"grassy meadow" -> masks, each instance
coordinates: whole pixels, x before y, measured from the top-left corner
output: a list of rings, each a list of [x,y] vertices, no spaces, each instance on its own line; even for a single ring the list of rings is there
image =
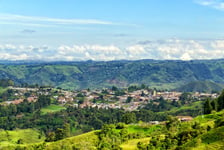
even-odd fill
[[[33,129],[15,129],[17,130],[10,131],[4,130],[0,130],[0,150],[1,148],[2,147],[12,145],[25,144],[29,144],[43,142],[45,139],[45,135],[41,133],[37,130]]]
[[[60,111],[66,109],[65,107],[58,105],[50,105],[46,107],[41,109],[41,114],[44,115],[48,113],[52,113]]]

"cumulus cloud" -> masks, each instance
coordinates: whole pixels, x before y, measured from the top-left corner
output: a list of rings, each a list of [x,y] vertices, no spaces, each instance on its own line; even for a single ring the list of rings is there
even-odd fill
[[[195,0],[195,2],[201,5],[210,7],[220,10],[224,10],[224,1],[222,0]]]
[[[54,48],[50,47],[46,45],[41,46],[25,45],[14,45],[10,44],[0,45],[0,50],[1,54],[0,59],[5,60],[34,60],[57,61],[66,61],[89,60],[101,60],[105,61],[114,60],[122,60],[153,59],[157,59],[162,60],[166,59],[173,60],[181,60],[204,59],[215,59],[224,58],[224,40],[190,40],[170,39],[162,40],[146,42],[139,42],[135,44],[124,47],[120,47],[115,45],[101,45],[97,44],[93,45],[86,44],[82,45],[75,45],[71,46],[67,45],[62,45],[58,47]]]
[[[224,56],[224,47],[222,47],[224,43],[224,40],[213,40],[207,41],[201,40],[184,40],[172,39],[168,39],[170,40],[165,40],[162,42],[158,42],[156,41],[146,45],[144,45],[144,48],[149,52],[153,53],[152,55],[156,57],[156,55],[158,59],[179,59],[183,60],[200,59],[212,59],[223,58]]]

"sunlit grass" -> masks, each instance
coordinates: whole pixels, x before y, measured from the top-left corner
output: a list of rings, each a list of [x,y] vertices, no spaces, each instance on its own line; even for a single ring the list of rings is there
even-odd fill
[[[46,107],[41,109],[41,114],[43,114],[43,115],[48,113],[52,113],[60,111],[66,109],[65,107],[58,105],[50,105]]]
[[[20,140],[22,141],[21,144],[25,144],[38,143],[44,141],[45,137],[43,133],[42,135],[38,130],[32,129],[17,129],[10,131],[0,130],[0,149],[1,147],[2,146],[15,145],[19,142],[17,141]]]
[[[151,138],[149,137],[147,138],[136,139],[130,140],[120,146],[122,149],[123,150],[137,150],[137,146],[138,142],[142,142],[143,143],[148,144]]]

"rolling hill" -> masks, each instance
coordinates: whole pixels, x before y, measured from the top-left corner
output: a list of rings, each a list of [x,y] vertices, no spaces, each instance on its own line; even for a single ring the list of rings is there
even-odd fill
[[[200,116],[198,116],[192,120],[187,122],[181,122],[173,120],[172,128],[167,128],[167,124],[162,123],[158,125],[150,125],[150,124],[141,122],[141,123],[129,125],[124,125],[121,129],[115,128],[116,126],[112,124],[106,125],[104,129],[92,131],[84,134],[63,139],[58,141],[50,142],[45,142],[29,143],[19,144],[15,143],[10,145],[4,145],[0,146],[0,149],[4,150],[25,149],[42,149],[51,150],[62,149],[69,150],[76,149],[85,150],[104,149],[120,149],[124,150],[145,149],[168,149],[172,150],[176,149],[191,150],[202,150],[213,149],[222,150],[224,147],[223,138],[224,140],[224,132],[223,119],[224,111],[219,112],[215,112],[211,114]],[[221,123],[217,127],[217,122]],[[117,143],[118,147],[114,147]],[[156,141],[152,140],[156,138]],[[109,145],[112,144],[112,148]],[[168,146],[166,148],[163,146]]]
[[[224,88],[224,85],[223,84],[219,84],[214,82],[208,81],[193,81],[195,82],[191,82],[176,89],[177,91],[188,92],[206,92],[208,93],[220,91]]]
[[[126,87],[131,84],[145,84],[153,87],[157,87],[165,89],[173,89],[194,81],[211,81],[217,83],[224,83],[224,60],[220,59],[221,60],[197,60],[193,61],[161,60],[155,60],[119,61],[97,62],[93,61],[77,62],[48,62],[50,63],[42,62],[14,62],[0,63],[0,79],[12,79],[17,84],[29,84],[47,85],[59,87],[67,89],[75,89],[98,88],[110,87],[113,85],[120,87]]]

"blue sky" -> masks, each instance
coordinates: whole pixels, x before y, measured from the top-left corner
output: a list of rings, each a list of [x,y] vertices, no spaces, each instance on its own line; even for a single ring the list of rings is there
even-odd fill
[[[0,0],[0,50],[1,54],[0,59],[13,60],[49,60],[51,61],[64,60],[70,61],[75,60],[86,60],[90,59],[97,60],[141,59],[180,59],[184,60],[199,59],[212,59],[224,57],[224,1],[220,0],[121,0],[25,0]]]

